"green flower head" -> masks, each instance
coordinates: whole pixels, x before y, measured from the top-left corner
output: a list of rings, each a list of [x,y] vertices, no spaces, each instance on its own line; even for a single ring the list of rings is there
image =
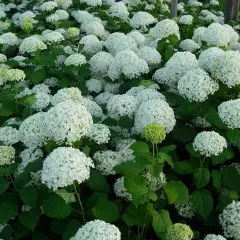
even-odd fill
[[[172,225],[168,228],[166,236],[166,240],[191,240],[193,237],[193,233],[190,227],[187,225],[179,223],[175,223],[177,224]]]
[[[146,125],[143,130],[142,135],[142,136],[153,144],[157,144],[162,142],[165,138],[166,137],[166,133],[164,127],[158,124],[153,123]]]

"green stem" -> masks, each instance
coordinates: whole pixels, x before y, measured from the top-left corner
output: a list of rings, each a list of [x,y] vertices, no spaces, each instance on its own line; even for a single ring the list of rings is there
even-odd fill
[[[85,215],[83,206],[80,198],[80,194],[78,193],[77,188],[75,184],[75,181],[73,184],[76,195],[79,203],[80,207],[82,213],[81,214],[83,219],[84,225],[86,222]]]
[[[155,148],[154,143],[152,143],[153,151],[152,149],[153,153],[153,158],[155,155]]]
[[[10,180],[13,185],[16,190],[17,188],[11,175],[9,175]]]

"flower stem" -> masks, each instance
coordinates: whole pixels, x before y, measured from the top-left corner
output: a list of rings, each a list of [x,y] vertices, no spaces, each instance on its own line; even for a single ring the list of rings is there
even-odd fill
[[[11,175],[9,175],[10,180],[13,185],[16,190],[17,188]]]
[[[73,184],[76,195],[80,206],[82,218],[85,225],[86,222],[84,210],[81,200],[80,195],[77,190],[77,186],[76,188],[75,181]]]

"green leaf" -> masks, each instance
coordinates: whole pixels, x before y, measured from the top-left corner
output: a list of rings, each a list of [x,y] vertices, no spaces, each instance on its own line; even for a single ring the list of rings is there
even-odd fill
[[[0,108],[0,117],[7,117],[11,116],[14,112],[15,110],[12,106],[2,105]]]
[[[195,151],[192,144],[187,144],[186,146],[187,150],[190,154],[192,156],[196,157],[200,157],[201,155],[199,152]]]
[[[195,210],[196,209],[198,213],[198,214],[206,220],[212,211],[213,209],[213,198],[211,194],[208,190],[204,189],[201,189],[203,190],[193,192],[192,198]]]
[[[175,145],[170,145],[168,146],[167,146],[160,148],[160,151],[164,153],[168,153],[176,149],[177,146]]]
[[[159,158],[161,163],[163,163],[167,162],[169,166],[170,165],[173,169],[174,166],[171,156],[163,152],[161,152],[158,154],[158,158]]]
[[[38,193],[37,189],[31,186],[30,186],[19,190],[19,195],[21,199],[24,203],[25,204],[30,206],[31,207],[35,207],[37,203],[38,199]]]
[[[57,218],[62,219],[66,217],[71,213],[71,209],[66,203],[62,197],[55,193],[52,193],[48,198],[48,199],[44,201],[43,208],[44,211],[46,215],[53,218]]]
[[[37,231],[36,230],[33,234],[32,240],[49,240],[51,239],[47,237],[44,233]]]
[[[0,175],[0,194],[1,194],[7,190],[9,186],[9,184],[2,175],[1,177]]]
[[[62,197],[64,199],[67,204],[72,203],[76,201],[74,194],[75,193],[70,193],[65,190],[66,189],[60,189],[62,190],[58,190],[54,192],[56,193]]]
[[[192,141],[196,135],[196,131],[195,128],[193,128],[182,123],[177,123],[172,132],[172,135],[175,140],[185,143],[185,142]]]
[[[217,189],[221,189],[222,187],[222,174],[221,172],[217,170],[213,170],[211,174],[213,181],[213,186]]]
[[[208,169],[204,168],[197,168],[194,174],[194,181],[197,188],[198,189],[200,189],[206,186],[207,185],[208,185],[210,178],[210,174]]]
[[[91,170],[90,177],[86,182],[89,187],[94,191],[105,192],[110,192],[110,187],[107,182],[105,178],[101,173],[96,170]]]
[[[128,128],[128,129],[133,127],[134,121],[134,120],[126,116],[125,117],[121,117],[118,122],[118,125],[123,128]]]
[[[65,230],[63,234],[63,240],[68,240],[76,234],[79,229],[81,225],[79,221],[75,219],[72,219],[67,225]]]
[[[166,210],[161,209],[158,213],[156,212],[153,217],[152,224],[153,228],[155,232],[166,232],[169,226],[172,225],[172,222],[170,218],[169,212]]]
[[[233,190],[237,192],[238,194],[240,191],[240,176],[238,172],[234,166],[229,166],[231,167],[224,167],[222,171],[223,182],[225,186],[231,190]]]
[[[108,199],[108,195],[106,193],[98,192],[94,192],[92,195],[92,196],[87,199],[87,203],[86,204],[88,209],[89,209],[93,208],[96,204],[99,198],[100,199]]]
[[[130,175],[124,176],[124,185],[126,189],[127,189],[129,193],[131,193],[133,198],[134,198],[147,194],[148,190],[146,182],[146,178],[142,176],[131,174],[133,175]]]
[[[175,202],[183,204],[187,204],[189,199],[188,188],[180,181],[172,181],[164,185],[164,190],[167,196],[169,203],[171,203],[171,204]],[[177,192],[177,196],[176,198],[176,194]]]
[[[180,162],[175,162],[174,165],[174,171],[180,175],[185,175],[192,174],[194,171],[192,165],[187,161],[184,161]]]
[[[165,48],[163,54],[164,61],[167,62],[174,54],[174,48],[171,46],[169,46]]]
[[[106,199],[99,199],[96,204],[92,211],[95,217],[106,222],[113,223],[111,222],[115,222],[120,218],[120,214],[118,208],[116,204]]]
[[[38,211],[31,210],[29,211],[28,211],[20,213],[19,218],[19,220],[22,224],[23,225],[28,228],[33,232],[36,227],[38,223],[40,218],[39,213],[36,212]]]
[[[134,143],[133,143],[130,148],[131,149],[135,152],[141,152],[148,153],[149,151],[149,147],[147,143],[139,141],[138,141]]]
[[[212,164],[215,165],[221,164],[234,157],[234,150],[233,152],[232,148],[228,147],[227,149],[223,150],[223,151],[220,155],[216,156],[213,156],[212,159]]]
[[[65,230],[65,228],[69,220],[70,219],[65,218],[67,219],[54,219],[49,223],[49,227],[52,233],[53,232],[54,234],[61,235],[62,235]]]

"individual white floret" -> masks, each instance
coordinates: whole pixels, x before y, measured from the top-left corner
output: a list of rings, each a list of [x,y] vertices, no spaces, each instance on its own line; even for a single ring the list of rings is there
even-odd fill
[[[182,41],[181,42],[179,46],[179,47],[184,51],[194,52],[200,48],[199,44],[194,41],[190,39],[186,39]]]
[[[82,50],[82,52],[90,56],[91,56],[101,51],[102,51],[102,45],[101,43],[96,36],[92,35],[87,35],[89,36],[85,36],[80,40],[80,44],[84,44],[84,46]]]
[[[87,136],[92,140],[98,144],[101,144],[108,143],[108,142],[110,139],[111,134],[109,129],[106,125],[102,124],[93,124]]]
[[[129,13],[127,8],[125,4],[121,1],[122,2],[116,2],[113,4],[111,6],[108,11],[110,16],[113,17],[117,17],[123,19],[127,19],[129,15]]]
[[[147,30],[147,27],[152,24],[156,22],[156,19],[150,14],[146,12],[142,12],[140,11],[136,13],[135,13],[133,17],[130,20],[130,26],[131,24],[132,28],[139,29]]]
[[[173,110],[168,104],[166,101],[158,99],[154,99],[148,101],[141,104],[137,111],[135,115],[134,129],[136,133],[141,134],[143,129],[147,124],[152,123],[156,123],[161,125],[164,127],[166,132],[168,133],[172,131],[176,123],[176,121]]]
[[[79,67],[83,65],[87,64],[87,61],[85,56],[79,53],[75,53],[77,54],[73,54],[68,57],[64,62],[65,65],[68,66],[74,66]]]
[[[126,34],[126,36],[131,38],[134,39],[138,46],[142,45],[143,43],[144,45],[145,39],[145,38],[143,34],[138,31],[134,30],[134,31],[129,32],[131,33]]]
[[[108,115],[112,118],[118,120],[122,117],[126,117],[133,118],[135,113],[137,109],[138,103],[137,99],[135,97],[123,94],[124,95],[115,95],[110,98],[107,104]]]
[[[15,162],[15,149],[13,147],[9,146],[0,146],[0,166],[10,165],[11,164]]]
[[[99,118],[103,118],[104,116],[102,109],[96,102],[86,98],[83,99],[83,104],[86,108],[91,114],[93,116]]]
[[[1,142],[5,145],[12,145],[20,141],[20,134],[18,130],[14,128],[9,126],[4,126],[6,127],[1,127],[0,130],[0,142]]]
[[[80,3],[84,3],[91,7],[101,6],[102,4],[102,0],[80,0]]]
[[[86,88],[87,87],[89,92],[101,93],[100,92],[102,91],[103,87],[102,81],[98,79],[90,78],[92,79],[87,80],[85,84],[86,84]]]
[[[178,82],[178,86],[177,87],[180,95],[189,100],[190,102],[193,101],[201,102],[207,100],[209,95],[213,95],[219,88],[219,86],[217,82],[212,79],[211,78],[208,74],[208,73],[203,70],[199,68],[188,72],[182,77],[180,79]]]
[[[205,236],[204,240],[226,240],[226,238],[222,237],[224,236],[212,234],[207,234],[209,235]],[[216,0],[212,0],[210,2],[214,1]]]
[[[193,145],[194,150],[200,152],[200,154],[206,156],[206,157],[217,156],[222,153],[225,148],[227,148],[227,140],[218,133],[213,131],[204,131],[202,132],[197,134],[197,135],[194,140]]]
[[[148,63],[149,67],[154,67],[158,66],[161,62],[161,56],[159,52],[154,48],[149,46],[141,46],[136,52],[139,58],[143,59]]]
[[[26,38],[25,38],[22,42],[20,46],[19,50],[21,54],[28,53],[35,53],[37,51],[43,50],[47,49],[47,47],[43,41],[38,37],[34,36]]]
[[[56,142],[57,143],[65,143],[71,145],[86,135],[91,127],[93,123],[92,116],[82,104],[76,102],[70,101],[59,102],[55,107],[52,107],[46,114],[44,119],[47,138]]]
[[[50,154],[44,161],[41,176],[42,183],[47,185],[48,188],[55,190],[71,185],[76,181],[79,185],[90,177],[90,168],[95,166],[90,158],[85,156],[85,154],[76,149],[69,147],[60,147],[51,152]]]
[[[4,33],[1,35],[0,36],[0,40],[1,44],[5,45],[10,47],[17,46],[19,45],[20,41],[17,36],[13,33],[11,32],[7,32],[9,33]]]
[[[193,16],[191,15],[184,15],[182,16],[181,16],[179,20],[179,24],[186,25],[191,25],[193,21]]]
[[[88,222],[77,231],[77,233],[69,240],[80,240],[78,239],[85,240],[110,240],[121,240],[121,233],[118,228],[114,225],[113,224],[105,223],[104,221],[98,220],[94,220],[89,222]]]
[[[114,189],[115,195],[118,197],[124,198],[128,200],[129,201],[133,200],[132,199],[132,196],[127,190],[124,185],[124,177],[120,177],[122,178],[118,178],[115,182],[113,187]]]

